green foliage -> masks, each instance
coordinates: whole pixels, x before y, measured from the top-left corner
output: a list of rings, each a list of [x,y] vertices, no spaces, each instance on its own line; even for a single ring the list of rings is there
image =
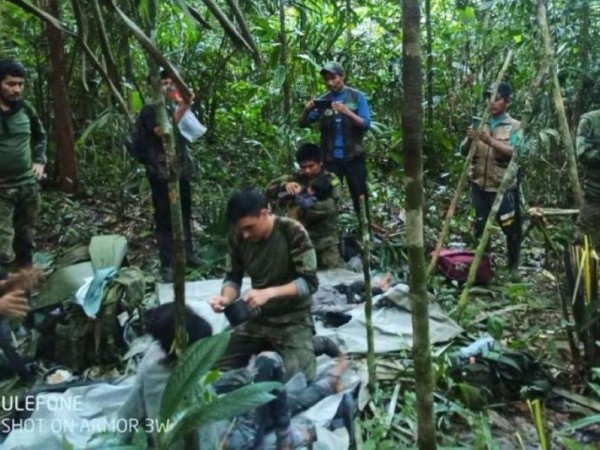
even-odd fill
[[[210,393],[207,389],[209,383],[214,380],[215,374],[208,371],[214,366],[225,350],[229,341],[229,333],[225,332],[198,341],[188,347],[178,359],[165,388],[162,398],[160,412],[160,422],[169,426],[159,431],[159,441],[162,448],[167,449],[172,447],[173,443],[182,438],[187,434],[210,422],[229,419],[267,402],[275,397],[268,392],[281,388],[281,384],[273,382],[256,383],[242,387],[224,395],[217,397]],[[202,384],[197,383],[204,378]]]

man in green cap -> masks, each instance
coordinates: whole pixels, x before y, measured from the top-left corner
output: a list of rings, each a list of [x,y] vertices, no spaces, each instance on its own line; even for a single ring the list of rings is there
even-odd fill
[[[474,234],[477,239],[481,237],[488,216],[490,212],[505,171],[513,157],[517,157],[523,142],[520,122],[511,117],[507,111],[511,95],[511,87],[506,83],[501,83],[496,87],[492,87],[483,94],[488,103],[489,118],[480,131],[471,126],[467,131],[467,137],[461,145],[462,155],[467,155],[472,145],[476,146],[469,173],[471,189],[471,199],[475,212]],[[520,209],[518,177],[507,190],[497,213],[496,219],[506,237],[508,268],[512,276],[516,276],[519,263],[522,229]],[[495,98],[491,97],[496,90]]]
[[[346,86],[345,81],[345,72],[341,64],[334,62],[328,62],[322,68],[320,72],[328,91],[316,99],[309,100],[305,105],[299,121],[300,126],[307,126],[317,121],[320,123],[321,139],[320,145],[324,160],[325,169],[336,174],[338,178],[348,184],[355,211],[359,214],[359,199],[361,195],[365,197],[365,205],[368,221],[369,217],[367,181],[367,173],[365,159],[365,149],[363,145],[363,136],[371,126],[370,110],[365,95],[356,89]]]
[[[30,105],[22,99],[25,80],[25,70],[22,64],[12,59],[0,60],[0,277],[5,276],[13,265],[17,268],[31,266],[34,246],[34,229],[40,202],[38,181],[42,179],[46,162],[46,135],[38,116]]]
[[[590,236],[592,243],[597,252],[600,248],[600,110],[594,110],[581,116],[578,128],[576,144],[579,161],[583,166],[585,171],[583,189],[584,187],[584,201],[580,211],[578,220],[576,225],[577,231],[576,239],[581,241],[584,235]]]

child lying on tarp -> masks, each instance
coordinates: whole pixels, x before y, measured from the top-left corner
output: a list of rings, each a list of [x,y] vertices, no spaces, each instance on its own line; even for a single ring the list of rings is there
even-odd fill
[[[342,390],[341,376],[347,367],[347,360],[344,354],[333,367],[322,377],[318,377],[312,384],[298,392],[288,393],[284,390],[276,394],[276,399],[237,418],[233,426],[227,421],[222,421],[199,430],[202,448],[219,448],[221,441],[225,443],[224,448],[238,450],[260,448],[265,433],[274,430],[277,440],[277,449],[282,450],[292,449],[309,444],[315,437],[313,425],[306,421],[290,420],[293,415],[308,408],[324,398]],[[149,310],[145,316],[146,330],[155,340],[142,359],[130,395],[118,413],[119,418],[140,418],[158,419],[162,395],[176,359],[174,353],[169,353],[175,334],[175,312],[174,303],[168,303]],[[256,357],[250,367],[226,372],[213,384],[214,392],[221,394],[249,383],[261,381],[281,381],[283,377],[283,365],[281,357],[276,352],[263,352]],[[186,305],[186,324],[190,344],[212,334],[211,326]]]

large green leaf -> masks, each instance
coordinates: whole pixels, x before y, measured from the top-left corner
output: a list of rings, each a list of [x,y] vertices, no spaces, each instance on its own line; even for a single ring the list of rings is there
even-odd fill
[[[180,357],[169,378],[166,385],[161,402],[161,409],[160,413],[161,421],[166,423],[173,415],[177,410],[187,393],[190,392],[199,379],[213,367],[224,352],[228,345],[230,336],[229,332],[224,332],[213,336],[199,340],[187,348]]]
[[[277,389],[281,389],[283,385],[277,382],[261,382],[248,385],[217,398],[213,401],[207,404],[197,404],[187,410],[177,422],[159,437],[162,448],[170,448],[175,441],[181,438],[189,432],[211,422],[228,419],[248,411],[272,400],[276,397],[269,392]]]

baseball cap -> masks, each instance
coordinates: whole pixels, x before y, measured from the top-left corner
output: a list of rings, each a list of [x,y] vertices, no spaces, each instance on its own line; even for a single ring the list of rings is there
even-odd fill
[[[326,73],[330,73],[342,76],[346,73],[345,72],[341,64],[337,62],[332,61],[325,63],[322,67],[319,74],[323,75]]]
[[[507,83],[503,82],[498,84],[497,94],[505,100],[509,102],[512,91],[510,85]],[[490,97],[494,91],[495,85],[496,84],[492,84],[484,93],[484,98]]]

